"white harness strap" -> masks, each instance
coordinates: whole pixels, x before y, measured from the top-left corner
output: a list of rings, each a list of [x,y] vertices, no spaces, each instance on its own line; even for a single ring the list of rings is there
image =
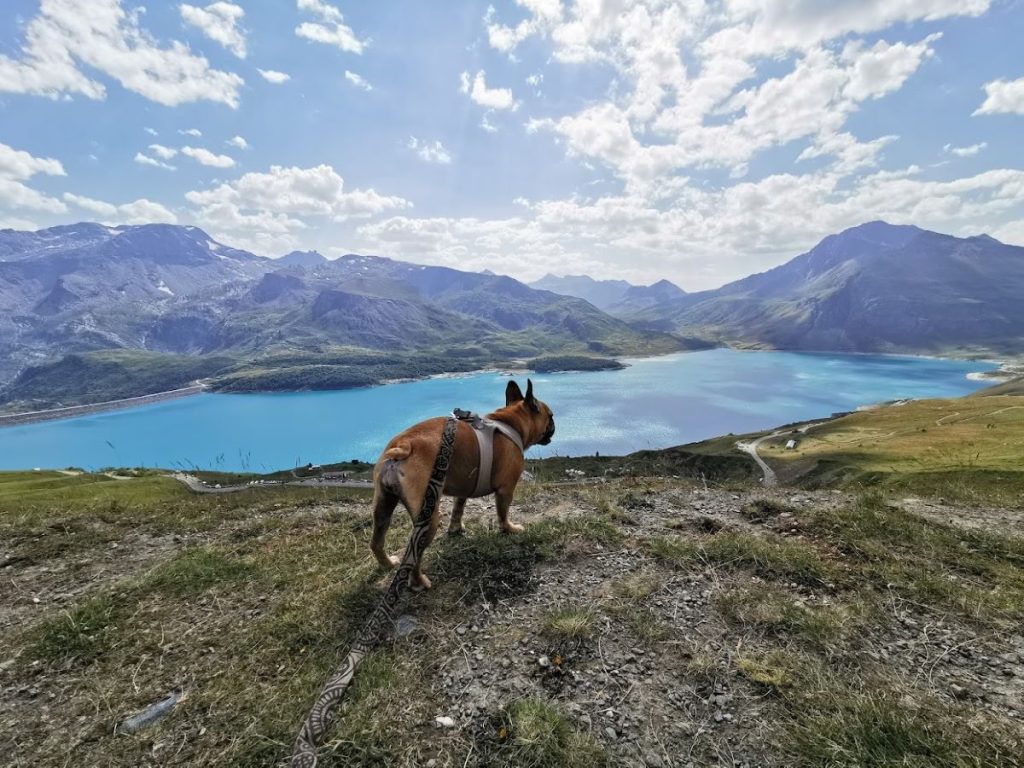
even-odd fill
[[[493,492],[491,481],[493,462],[493,447],[495,431],[499,431],[510,440],[523,452],[524,448],[521,436],[514,428],[502,422],[489,419],[480,419],[479,425],[471,422],[479,446],[479,460],[477,484],[473,494],[473,498],[487,495]]]

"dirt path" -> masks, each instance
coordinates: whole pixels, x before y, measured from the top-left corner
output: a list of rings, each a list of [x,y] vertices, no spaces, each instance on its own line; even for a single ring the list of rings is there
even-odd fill
[[[832,418],[820,421],[809,422],[798,427],[787,427],[773,432],[751,441],[739,441],[735,444],[737,449],[751,456],[761,469],[763,473],[762,481],[762,487],[768,488],[777,486],[778,482],[776,473],[761,457],[758,453],[758,448],[762,442],[787,434],[799,433],[801,435],[805,435],[812,429],[826,424],[834,420]]]
[[[810,429],[827,423],[827,420],[808,423],[796,428],[789,427],[778,430],[751,441],[739,441],[735,444],[737,449],[751,456],[763,472],[762,486],[766,488],[777,486],[777,476],[775,472],[761,457],[758,453],[758,449],[761,443],[767,440],[775,438],[785,434],[791,434],[795,431],[804,436]]]
[[[751,456],[752,458],[762,470],[763,476],[761,481],[764,488],[773,487],[777,485],[777,476],[773,469],[762,459],[758,453],[758,448],[761,443],[766,440],[777,436],[782,433],[776,432],[746,443],[742,441],[736,443],[737,448]]]
[[[174,473],[168,476],[183,483],[191,490],[197,493],[220,494],[233,493],[258,488],[271,488],[283,486],[371,488],[373,482],[366,480],[343,480],[311,478],[282,482],[270,481],[251,484],[225,485],[226,486],[217,485],[211,486],[205,483],[196,476],[184,473]]]

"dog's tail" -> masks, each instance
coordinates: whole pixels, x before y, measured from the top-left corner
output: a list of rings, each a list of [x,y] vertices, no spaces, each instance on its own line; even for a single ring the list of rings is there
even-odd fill
[[[411,443],[407,440],[403,440],[385,451],[382,456],[383,459],[398,460],[402,460],[408,458],[412,451]]]

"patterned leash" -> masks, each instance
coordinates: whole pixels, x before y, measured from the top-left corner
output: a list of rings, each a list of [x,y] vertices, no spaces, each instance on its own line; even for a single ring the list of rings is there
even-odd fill
[[[443,431],[440,447],[433,468],[420,513],[415,523],[411,538],[402,561],[398,567],[381,601],[360,631],[345,660],[328,681],[317,698],[296,739],[290,764],[292,768],[314,768],[317,764],[317,748],[333,719],[333,711],[345,694],[361,661],[383,640],[394,623],[396,605],[408,585],[409,578],[426,549],[426,538],[434,512],[439,504],[454,445],[457,421],[454,417],[449,417]]]

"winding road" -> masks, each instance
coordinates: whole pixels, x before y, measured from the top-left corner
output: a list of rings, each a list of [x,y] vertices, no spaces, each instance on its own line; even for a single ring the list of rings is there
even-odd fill
[[[774,487],[778,484],[776,472],[758,455],[758,449],[761,443],[769,439],[796,432],[804,435],[812,428],[826,423],[830,420],[810,422],[799,427],[788,427],[780,429],[751,441],[739,441],[735,444],[737,449],[751,456],[763,472],[762,487]]]
[[[758,447],[763,441],[780,435],[783,432],[775,432],[749,442],[739,441],[736,444],[737,449],[750,455],[761,469],[763,474],[762,483],[762,487],[773,487],[777,485],[777,476],[773,469],[762,459],[758,453]]]

